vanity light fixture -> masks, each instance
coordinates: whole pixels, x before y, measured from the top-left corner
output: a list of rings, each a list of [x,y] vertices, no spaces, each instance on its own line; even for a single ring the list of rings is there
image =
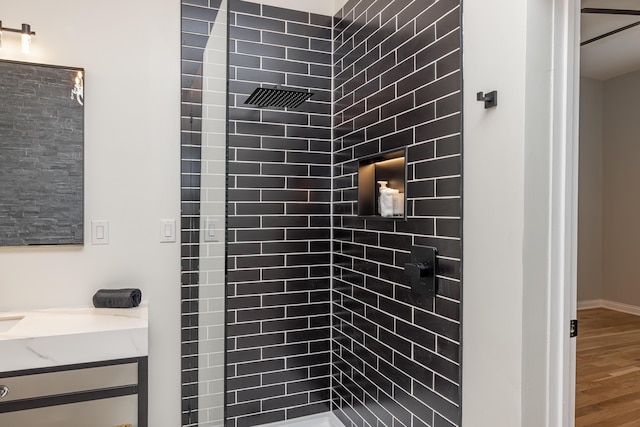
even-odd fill
[[[32,31],[29,24],[22,24],[21,29],[17,29],[5,27],[2,26],[2,21],[0,21],[0,49],[2,46],[2,37],[5,32],[16,33],[21,34],[22,48],[22,52],[26,54],[30,53],[31,43],[31,36],[35,35],[36,33]]]
[[[76,99],[80,105],[83,105],[84,97],[84,79],[82,71],[78,71],[74,82],[74,86],[71,92],[71,99]]]

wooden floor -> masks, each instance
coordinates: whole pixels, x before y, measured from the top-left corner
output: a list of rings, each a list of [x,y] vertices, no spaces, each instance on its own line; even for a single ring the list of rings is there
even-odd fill
[[[578,312],[579,324],[579,335],[577,340],[576,427],[623,427],[640,426],[640,317],[605,309],[582,310]]]

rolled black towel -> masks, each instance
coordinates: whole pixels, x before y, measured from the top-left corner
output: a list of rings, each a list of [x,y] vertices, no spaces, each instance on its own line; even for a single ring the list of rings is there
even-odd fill
[[[102,289],[97,291],[93,297],[93,303],[96,308],[131,308],[139,306],[141,299],[141,291],[138,289]]]

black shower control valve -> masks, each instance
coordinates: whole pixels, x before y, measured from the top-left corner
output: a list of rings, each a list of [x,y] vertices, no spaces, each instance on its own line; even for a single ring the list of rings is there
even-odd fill
[[[427,277],[428,273],[432,270],[432,266],[425,263],[404,263],[404,267],[407,274],[412,280],[423,278],[423,277]]]
[[[436,291],[437,249],[433,247],[421,246],[411,246],[410,262],[404,264],[405,275],[410,279],[412,292],[419,295],[434,298]]]

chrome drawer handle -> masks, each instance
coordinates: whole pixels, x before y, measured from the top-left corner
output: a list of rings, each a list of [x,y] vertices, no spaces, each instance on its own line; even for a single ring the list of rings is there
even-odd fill
[[[4,385],[0,385],[0,398],[3,398],[7,396],[9,392],[10,391],[8,386]]]

